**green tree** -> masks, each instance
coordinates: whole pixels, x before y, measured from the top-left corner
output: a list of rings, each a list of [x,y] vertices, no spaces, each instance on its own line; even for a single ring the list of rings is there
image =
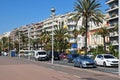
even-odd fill
[[[68,37],[69,37],[67,29],[62,26],[57,26],[59,27],[55,27],[54,36],[55,42],[55,46],[57,50],[62,51],[66,49],[67,47],[68,42],[67,41]]]
[[[47,31],[44,29],[41,34],[39,40],[39,41],[42,47],[43,45],[45,50],[47,47],[44,45],[48,45],[51,39],[51,36],[49,31]]]
[[[0,39],[0,53],[2,50],[2,39]]]
[[[2,46],[4,51],[8,51],[8,37],[3,37],[2,39],[3,43],[2,41],[3,45]]]
[[[39,43],[39,38],[35,39],[31,39],[31,43],[33,47],[34,51],[36,48],[38,51],[38,45],[40,42]]]
[[[111,54],[115,55],[115,49],[113,45],[109,45],[109,49],[110,53],[113,53]]]
[[[105,39],[108,35],[109,37],[109,31],[110,30],[106,29],[106,27],[102,27],[97,31],[94,33],[97,35],[101,35],[103,38],[104,50],[105,54],[106,52],[106,44]]]
[[[83,37],[85,34],[85,30],[86,32],[85,27],[81,27],[79,31],[79,32]]]
[[[80,33],[79,30],[75,29],[73,31],[74,38],[76,39],[79,33]]]
[[[85,37],[85,51],[87,54],[87,34],[89,26],[89,23],[90,21],[97,25],[98,25],[98,24],[103,22],[103,16],[104,18],[103,13],[102,15],[100,8],[99,10],[100,6],[100,4],[96,1],[98,0],[76,0],[74,8],[75,12],[76,10],[77,12],[74,17],[77,21],[78,24],[78,22],[82,17],[82,23],[85,28],[86,31],[84,32],[86,32]]]
[[[21,42],[23,46],[22,45],[23,48],[27,47],[28,42],[28,38],[27,35],[26,35],[22,33],[20,33],[20,36]]]
[[[17,54],[19,51],[19,44],[18,40],[15,40],[14,43],[14,49],[15,47]]]

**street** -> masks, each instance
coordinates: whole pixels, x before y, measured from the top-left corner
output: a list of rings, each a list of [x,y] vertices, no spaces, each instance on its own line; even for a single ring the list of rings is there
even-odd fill
[[[97,68],[86,68],[88,69],[102,72],[113,74],[118,75],[118,67],[109,67],[97,66]],[[68,63],[68,61],[66,60],[54,60],[54,63],[57,64],[69,66],[73,66],[72,67],[74,66],[73,63]],[[30,57],[30,58],[26,56],[27,57],[20,57],[23,58],[33,60],[35,59],[33,57]],[[51,63],[51,61],[46,61],[49,63]]]
[[[62,65],[56,64],[52,64],[47,62],[39,61],[33,61],[21,58],[16,57],[10,58],[12,57],[8,57],[0,56],[0,80],[9,80],[7,79],[14,80],[29,80],[27,79],[32,80],[120,80],[117,75],[110,74],[96,71],[92,71],[92,70],[76,68],[69,66]]]

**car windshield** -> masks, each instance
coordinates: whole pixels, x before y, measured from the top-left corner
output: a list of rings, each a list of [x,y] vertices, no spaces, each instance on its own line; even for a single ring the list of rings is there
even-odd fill
[[[106,59],[111,58],[116,58],[114,56],[110,55],[104,55],[104,58],[108,58]]]
[[[45,55],[47,53],[45,52],[38,52],[39,55]]]
[[[92,59],[90,57],[86,56],[82,56],[79,58],[84,59]]]

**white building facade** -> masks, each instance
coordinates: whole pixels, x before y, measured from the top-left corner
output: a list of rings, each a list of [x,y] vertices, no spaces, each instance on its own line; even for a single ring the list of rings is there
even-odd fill
[[[80,29],[80,28],[82,25],[82,19],[80,19],[76,27],[76,21],[75,21],[71,18],[73,18],[73,15],[75,15],[75,12],[71,12],[69,13],[68,13],[60,15],[54,16],[54,18],[49,18],[45,20],[40,21],[40,22],[27,25],[19,27],[20,28],[14,29],[11,33],[12,40],[14,36],[14,39],[18,39],[18,35],[17,37],[16,33],[18,30],[22,31],[23,34],[28,36],[29,37],[33,39],[36,39],[40,37],[40,35],[44,29],[47,31],[52,31],[52,26],[54,27],[59,26],[66,27],[68,30],[68,34],[72,36],[68,39],[69,43],[73,44],[76,43],[77,43],[77,45],[76,49],[80,49],[85,46],[85,37],[81,35],[78,35],[77,39],[74,38],[73,31],[75,28]],[[102,39],[102,37],[98,36],[94,36],[93,33],[99,28],[100,28],[99,26],[95,27],[97,26],[93,25],[93,23],[90,23],[91,26],[90,26],[88,34],[88,47],[90,46],[95,47],[96,45],[103,44]]]

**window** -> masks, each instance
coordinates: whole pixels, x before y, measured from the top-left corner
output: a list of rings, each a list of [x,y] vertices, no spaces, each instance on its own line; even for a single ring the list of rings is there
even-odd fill
[[[98,55],[97,58],[102,58],[103,56],[102,55]]]

